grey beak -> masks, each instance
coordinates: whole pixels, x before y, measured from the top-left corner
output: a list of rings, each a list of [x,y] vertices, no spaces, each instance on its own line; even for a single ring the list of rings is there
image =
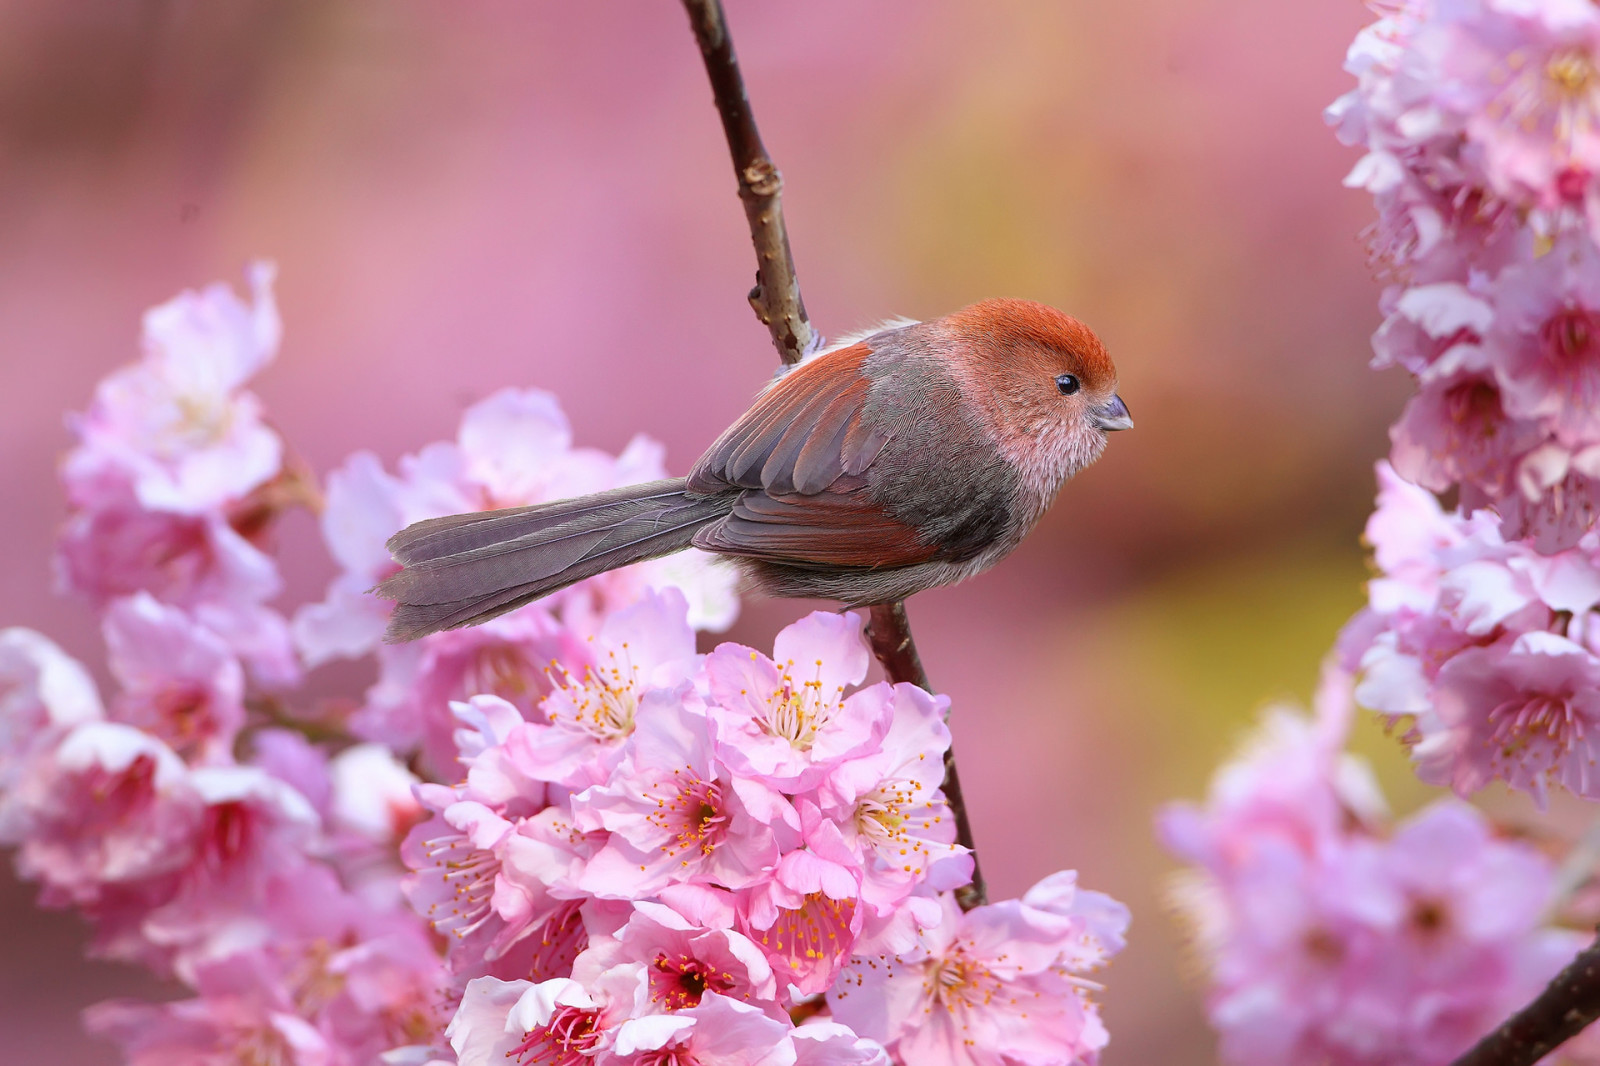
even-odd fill
[[[1092,417],[1097,427],[1107,432],[1131,429],[1134,424],[1126,404],[1119,396],[1114,394],[1109,401],[1092,409]]]

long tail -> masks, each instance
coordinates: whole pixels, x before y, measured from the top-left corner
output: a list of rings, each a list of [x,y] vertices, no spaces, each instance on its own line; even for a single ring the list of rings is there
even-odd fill
[[[692,496],[684,491],[684,478],[652,482],[549,504],[443,517],[414,523],[391,538],[386,545],[403,569],[376,586],[377,595],[398,601],[384,637],[389,642],[406,642],[437,631],[480,623],[598,573],[685,549],[698,529],[730,513],[733,496]]]

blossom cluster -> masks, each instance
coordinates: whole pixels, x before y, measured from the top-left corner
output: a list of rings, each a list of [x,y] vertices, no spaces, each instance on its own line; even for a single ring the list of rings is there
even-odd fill
[[[778,633],[771,655],[732,642],[699,653],[696,632],[727,627],[739,609],[732,572],[693,552],[604,574],[478,627],[395,646],[381,643],[388,606],[366,593],[393,568],[384,541],[407,523],[437,515],[558,499],[665,476],[661,447],[640,436],[616,456],[578,447],[555,399],[536,390],[503,390],[465,411],[456,440],[428,445],[387,471],[371,453],[356,453],[319,486],[292,456],[247,385],[275,355],[281,334],[268,266],[253,267],[248,301],[221,285],[182,296],[145,316],[143,358],[102,381],[61,470],[71,508],[56,559],[61,586],[97,609],[114,690],[103,695],[85,668],[38,632],[0,630],[0,838],[48,907],[72,907],[92,924],[94,954],[141,964],[191,990],[174,1003],[106,1002],[85,1019],[138,1066],[241,1061],[317,1066],[444,1063],[465,1066],[847,1066],[1093,1063],[1107,1040],[1088,975],[1122,947],[1127,910],[1059,872],[1016,899],[961,912],[951,893],[970,883],[972,865],[942,794],[948,700],[907,684],[865,684],[871,662],[858,614],[814,613]],[[316,507],[338,574],[322,600],[282,613],[272,527],[288,506]],[[313,698],[305,679],[324,662],[370,658],[377,680],[350,699]]]
[[[1543,552],[1572,546],[1590,526],[1600,505],[1600,126],[1600,9],[1583,0],[1400,0],[1380,6],[1384,16],[1359,34],[1346,62],[1359,84],[1328,110],[1342,140],[1367,150],[1346,183],[1372,192],[1380,215],[1372,236],[1373,254],[1393,278],[1381,300],[1386,319],[1374,339],[1375,366],[1401,366],[1414,375],[1420,388],[1391,432],[1393,466],[1404,478],[1435,491],[1458,487],[1464,507],[1496,506],[1506,539],[1530,539]]]
[[[1160,818],[1165,846],[1192,865],[1174,884],[1172,900],[1208,970],[1208,1009],[1225,1061],[1243,1066],[1314,1062],[1332,1066],[1399,1063],[1429,1066],[1450,1062],[1532,997],[1586,943],[1586,936],[1546,924],[1555,893],[1555,870],[1547,858],[1529,843],[1499,838],[1482,812],[1455,799],[1441,800],[1395,825],[1367,765],[1343,751],[1352,708],[1347,677],[1330,670],[1312,718],[1283,707],[1268,710],[1258,733],[1237,759],[1217,771],[1206,805],[1174,804]]]
[[[1595,724],[1600,722],[1600,546],[1600,533],[1587,532],[1576,546],[1547,556],[1524,541],[1505,541],[1491,512],[1446,513],[1433,495],[1380,466],[1378,508],[1366,526],[1379,574],[1369,584],[1369,606],[1347,626],[1342,642],[1347,665],[1361,671],[1356,700],[1404,728],[1421,779],[1468,794],[1498,778],[1544,802],[1551,785],[1600,800]]]
[[[1379,212],[1371,249],[1387,280],[1373,366],[1405,368],[1419,388],[1392,429],[1389,461],[1378,464],[1379,503],[1365,530],[1375,558],[1368,605],[1344,629],[1313,720],[1272,711],[1255,748],[1218,774],[1206,807],[1173,807],[1161,820],[1166,845],[1191,865],[1176,895],[1209,970],[1208,1007],[1229,1063],[1447,1063],[1529,1000],[1587,938],[1555,927],[1565,903],[1548,860],[1526,842],[1499,838],[1482,812],[1449,799],[1393,826],[1368,772],[1342,752],[1355,703],[1379,713],[1409,746],[1420,778],[1468,796],[1497,779],[1545,804],[1552,786],[1600,800],[1594,739],[1600,732],[1600,531],[1600,223],[1600,9],[1586,0],[1384,0],[1347,55],[1358,84],[1327,111],[1342,140],[1365,150],[1346,183],[1372,192]],[[1594,1047],[1568,1048],[1562,1055],[1592,1060]],[[1455,493],[1458,507],[1448,511],[1435,493]]]
[[[521,1054],[535,1061],[688,1062],[702,1053],[717,1063],[836,1062],[933,1062],[1092,1061],[1106,1038],[1083,977],[1120,946],[1127,911],[1059,874],[1022,899],[960,913],[947,893],[969,882],[972,867],[939,789],[950,736],[942,720],[947,701],[908,684],[862,686],[869,658],[855,614],[815,613],[779,633],[772,656],[732,643],[697,657],[681,597],[672,589],[617,612],[560,672],[536,722],[499,697],[481,696],[458,708],[467,773],[463,784],[418,789],[431,816],[410,833],[403,854],[418,873],[409,890],[417,907],[450,937],[453,972],[471,978],[449,1036],[462,1066],[487,1066]],[[824,994],[829,1018],[794,1028],[790,1010]]]
[[[1600,10],[1588,2],[1487,0],[1409,1],[1382,7],[1383,17],[1360,33],[1346,62],[1359,84],[1328,112],[1343,139],[1367,149],[1347,183],[1371,190],[1380,210],[1373,251],[1392,273],[1381,303],[1387,317],[1374,338],[1375,366],[1401,365],[1416,376],[1420,389],[1392,430],[1391,465],[1379,466],[1380,505],[1367,530],[1380,575],[1370,586],[1370,606],[1348,626],[1340,645],[1347,667],[1362,672],[1358,701],[1404,724],[1422,778],[1467,794],[1498,778],[1543,800],[1551,784],[1594,798],[1592,738],[1600,713],[1593,691],[1600,667],[1589,632],[1600,591],[1595,523],[1600,471],[1600,192],[1592,173],[1600,152]],[[1458,490],[1459,510],[1446,515],[1428,491]]]

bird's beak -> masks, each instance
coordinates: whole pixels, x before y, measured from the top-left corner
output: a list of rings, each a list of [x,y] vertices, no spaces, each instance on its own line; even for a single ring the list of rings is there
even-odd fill
[[[1097,427],[1107,432],[1130,429],[1134,424],[1126,404],[1119,396],[1114,394],[1109,401],[1091,409],[1092,418]]]

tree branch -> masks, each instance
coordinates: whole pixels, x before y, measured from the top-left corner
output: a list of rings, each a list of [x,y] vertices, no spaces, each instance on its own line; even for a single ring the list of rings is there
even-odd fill
[[[758,262],[757,283],[748,298],[759,320],[767,326],[783,363],[794,365],[818,343],[802,302],[781,206],[782,177],[763,145],[737,63],[721,0],[682,0],[701,51],[732,158]],[[902,602],[872,606],[867,632],[874,651],[892,682],[912,682],[930,693],[932,689],[914,645]],[[956,823],[958,842],[973,852],[974,864],[973,882],[956,893],[957,902],[965,911],[987,902],[986,888],[980,872],[953,752],[946,750],[942,788]]]
[[[756,284],[747,297],[759,320],[766,325],[782,362],[793,365],[812,349],[817,341],[803,305],[781,206],[782,177],[762,143],[740,72],[720,0],[683,0],[707,71],[731,155],[758,263]]]
[[[1452,1066],[1531,1066],[1600,1017],[1600,938],[1556,976],[1540,995],[1456,1061]]]
[[[908,682],[932,693],[932,688],[913,640],[903,602],[873,605],[870,609],[867,634],[874,653],[891,682]],[[958,843],[971,851],[974,864],[971,884],[956,890],[956,900],[964,912],[987,903],[987,894],[965,805],[952,745],[945,753],[942,789],[955,819]]]

